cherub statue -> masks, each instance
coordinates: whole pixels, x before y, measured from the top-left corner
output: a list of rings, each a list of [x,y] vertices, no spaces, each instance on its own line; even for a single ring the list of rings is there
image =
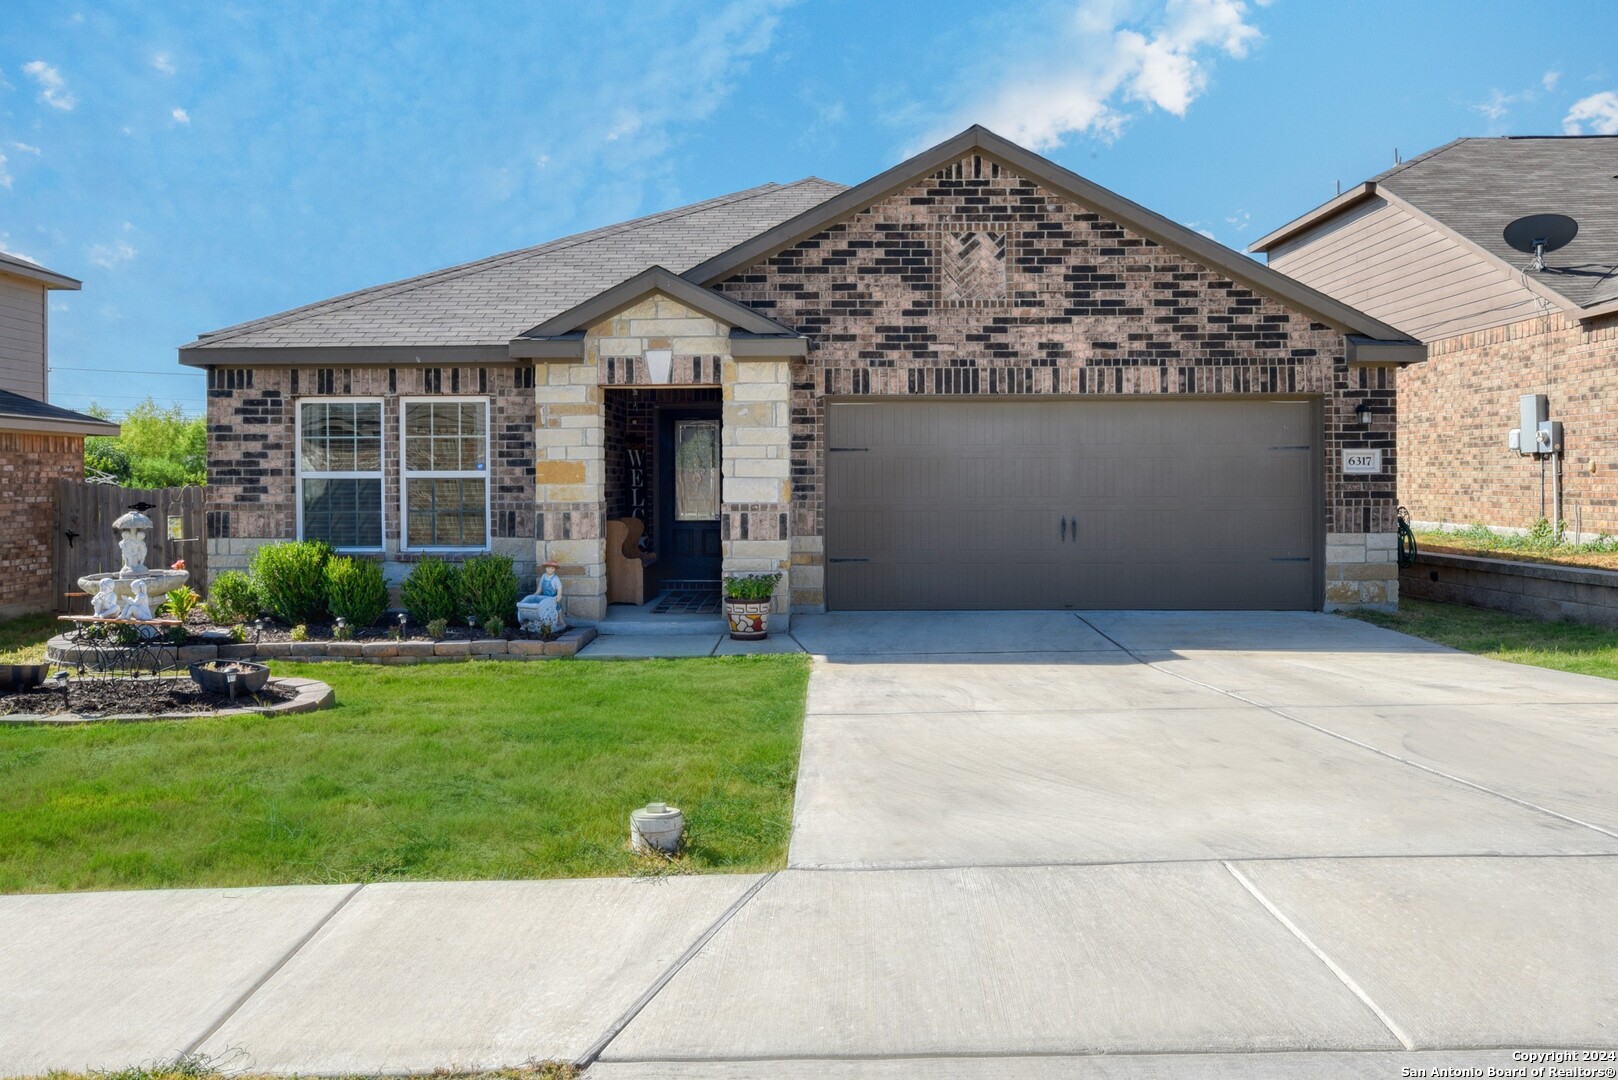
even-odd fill
[[[132,620],[153,620],[148,594],[148,583],[142,579],[136,579],[129,583],[132,595],[119,613],[119,617]]]
[[[117,618],[121,602],[116,593],[114,581],[110,578],[103,578],[98,584],[96,592],[92,598],[92,611],[94,616],[98,618]]]
[[[519,622],[524,629],[530,631],[542,631],[548,629],[551,634],[558,634],[567,628],[560,607],[563,592],[562,584],[557,572],[558,564],[552,560],[543,563],[543,573],[539,580],[535,593],[523,598],[518,604]]]

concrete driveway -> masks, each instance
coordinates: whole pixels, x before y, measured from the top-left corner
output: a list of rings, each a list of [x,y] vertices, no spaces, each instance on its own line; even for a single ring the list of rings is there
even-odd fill
[[[1324,614],[1079,614],[802,616],[792,633],[815,656],[789,868],[776,874],[583,881],[415,883],[0,898],[0,1076],[60,1067],[116,1067],[197,1051],[240,1071],[383,1073],[503,1065],[552,1056],[591,1062],[589,1080],[987,1080],[1004,1077],[1134,1080],[1511,1074],[1552,1064],[1521,1055],[1618,1046],[1618,683],[1481,660]],[[1614,1060],[1562,1061],[1610,1077]]]

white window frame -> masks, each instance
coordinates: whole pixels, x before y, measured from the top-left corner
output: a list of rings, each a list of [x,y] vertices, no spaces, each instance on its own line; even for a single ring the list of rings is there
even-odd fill
[[[490,440],[492,424],[492,399],[486,396],[423,395],[399,398],[398,418],[400,533],[400,551],[424,553],[439,552],[452,553],[485,552],[491,550],[493,513],[490,501],[492,491],[492,461]],[[485,489],[485,535],[482,546],[446,546],[412,547],[409,543],[407,492],[409,480],[414,479],[482,479]],[[484,409],[484,470],[417,471],[408,469],[406,444],[407,412],[408,406],[415,403],[442,404],[481,404]]]
[[[295,476],[296,530],[298,540],[306,539],[304,529],[304,480],[309,479],[375,479],[379,481],[378,511],[380,524],[378,545],[373,547],[343,547],[334,549],[345,553],[378,553],[386,550],[385,486],[386,404],[383,398],[355,396],[320,396],[297,397],[294,401],[295,423],[295,441],[294,454]],[[379,440],[379,466],[378,470],[354,471],[306,470],[303,465],[302,442],[303,425],[302,412],[305,404],[350,404],[374,404],[378,406],[381,429]]]

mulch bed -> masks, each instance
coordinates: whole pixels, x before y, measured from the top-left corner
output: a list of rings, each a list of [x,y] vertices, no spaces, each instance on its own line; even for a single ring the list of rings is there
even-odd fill
[[[1579,553],[1535,552],[1516,549],[1488,548],[1425,539],[1418,534],[1419,551],[1491,558],[1495,559],[1595,569],[1618,570],[1618,553],[1598,552]]]
[[[491,636],[480,628],[462,625],[450,625],[441,638],[429,637],[424,626],[413,624],[405,626],[402,637],[395,637],[397,621],[386,617],[375,626],[360,629],[350,628],[351,636],[348,640],[364,642],[393,640],[414,641],[458,641],[489,640]],[[246,642],[292,642],[291,628],[265,617],[261,631],[250,622],[243,626]],[[193,642],[205,633],[211,636],[230,634],[232,627],[213,624],[202,614],[193,614],[183,627]],[[319,642],[336,640],[333,635],[333,623],[308,623],[306,641]],[[508,625],[498,637],[504,640],[540,640],[540,636]]]
[[[29,714],[55,715],[68,712],[89,716],[112,715],[197,715],[256,705],[267,705],[290,700],[296,695],[269,682],[257,695],[239,694],[233,702],[227,695],[205,692],[186,678],[70,678],[66,694],[54,686],[39,687],[16,693],[0,693],[0,715]]]

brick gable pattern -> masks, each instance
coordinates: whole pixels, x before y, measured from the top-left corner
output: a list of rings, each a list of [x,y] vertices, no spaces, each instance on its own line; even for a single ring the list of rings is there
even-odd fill
[[[1386,368],[1351,368],[1345,361],[1343,335],[1189,258],[974,154],[960,160],[715,286],[719,291],[810,337],[810,354],[791,366],[793,531],[798,562],[813,564],[826,513],[821,465],[827,396],[1228,395],[1309,395],[1324,401],[1327,534],[1390,533],[1395,527],[1395,379]],[[1344,447],[1382,448],[1386,471],[1379,477],[1345,477],[1335,465]],[[795,589],[795,603],[820,603],[814,588]],[[1366,421],[1354,414],[1361,401],[1372,404]]]

